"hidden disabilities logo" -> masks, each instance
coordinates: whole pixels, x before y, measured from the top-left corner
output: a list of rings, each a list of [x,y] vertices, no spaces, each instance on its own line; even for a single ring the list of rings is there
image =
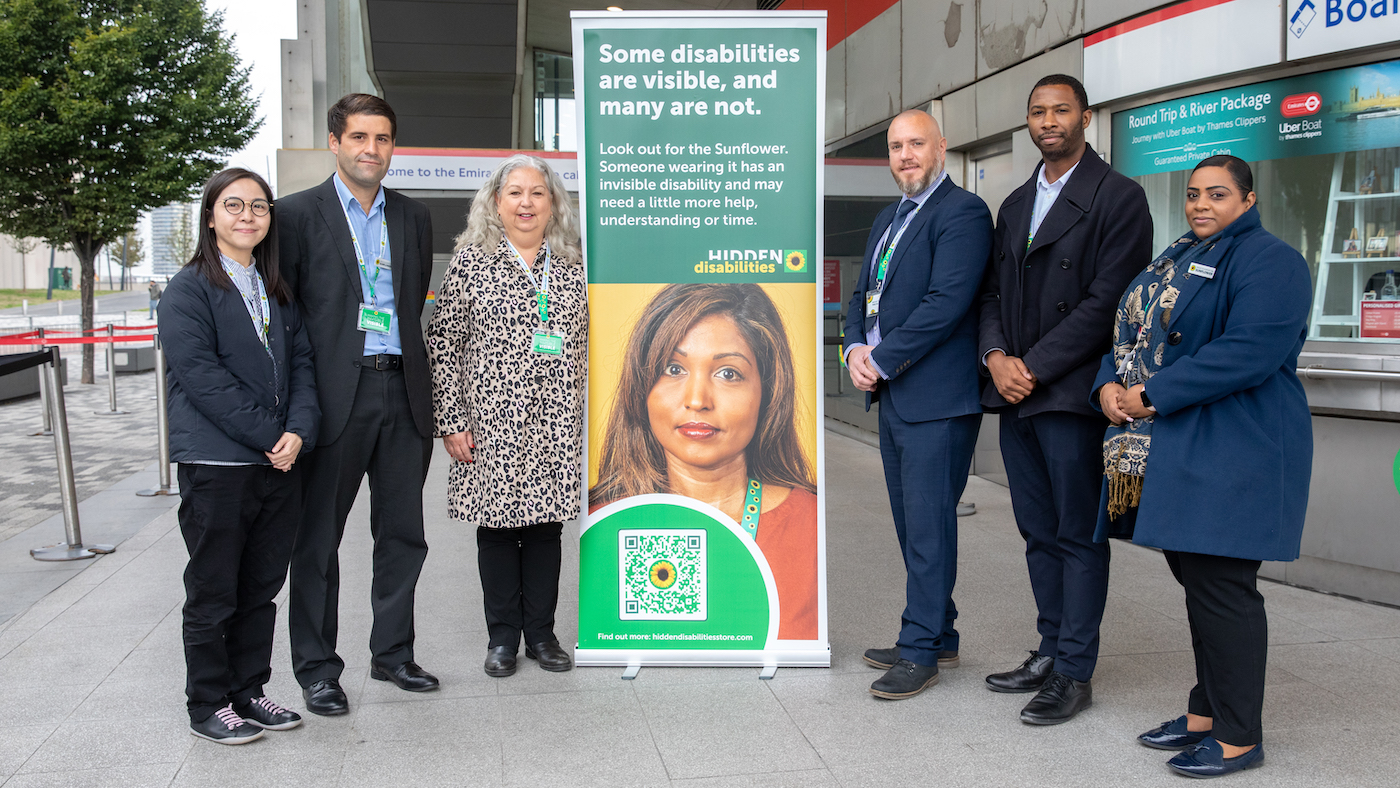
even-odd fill
[[[710,249],[708,253],[708,260],[695,263],[694,272],[698,274],[772,274],[780,269],[786,273],[800,274],[808,271],[807,250],[790,250],[774,249],[716,250]]]

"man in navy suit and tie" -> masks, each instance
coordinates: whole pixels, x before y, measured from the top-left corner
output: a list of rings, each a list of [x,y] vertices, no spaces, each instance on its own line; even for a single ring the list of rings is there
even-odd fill
[[[870,687],[871,694],[888,700],[912,697],[937,682],[939,666],[956,666],[959,648],[952,594],[956,576],[957,548],[956,506],[966,484],[981,419],[975,300],[991,251],[993,225],[985,202],[951,182],[944,168],[947,144],[934,118],[919,109],[897,115],[887,132],[891,173],[905,197],[879,214],[872,228],[860,276],[847,312],[844,353],[853,384],[867,393],[866,407],[879,400],[880,447],[896,531],[907,571],[906,603],[896,647],[867,649],[864,661],[887,672]]]
[[[1083,86],[1072,76],[1052,75],[1039,80],[1028,100],[1028,131],[1044,159],[1030,179],[1010,195],[999,209],[994,254],[980,306],[980,354],[993,383],[984,391],[983,404],[1000,412],[1000,442],[1018,527],[1026,542],[1026,561],[1038,611],[1039,645],[1018,668],[986,677],[987,687],[997,692],[1037,693],[1020,714],[1023,723],[1045,725],[1065,722],[1089,707],[1108,581],[1109,548],[1093,542],[1103,470],[1101,447],[1107,422],[1088,402],[1102,355],[1109,349],[1117,304],[1129,281],[1152,260],[1152,223],[1143,188],[1110,168],[1087,143],[1084,135],[1092,116]]]

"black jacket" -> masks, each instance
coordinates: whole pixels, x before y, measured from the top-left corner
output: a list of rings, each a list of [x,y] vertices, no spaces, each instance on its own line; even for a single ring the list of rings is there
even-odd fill
[[[323,415],[322,444],[337,441],[348,420],[357,388],[366,335],[357,328],[358,307],[363,300],[359,270],[344,211],[331,178],[316,186],[277,200],[280,267],[301,309],[316,356],[316,379]],[[432,438],[434,423],[430,374],[421,321],[433,265],[431,216],[427,205],[385,188],[385,213],[405,384],[415,427],[423,437]]]
[[[982,289],[978,349],[979,359],[995,348],[1022,359],[1038,380],[1033,392],[1018,405],[1020,416],[1060,410],[1098,417],[1088,399],[1100,360],[1109,349],[1117,304],[1128,283],[1152,261],[1152,221],[1143,189],[1137,183],[1114,171],[1089,146],[1027,248],[1039,169],[1005,200],[998,213],[991,263]],[[982,405],[993,409],[1011,407],[989,381],[982,393]]]
[[[168,365],[170,444],[172,460],[187,463],[206,461],[270,464],[264,452],[271,450],[286,431],[302,437],[304,454],[316,443],[320,418],[310,344],[294,300],[283,306],[270,296],[269,344],[281,374],[274,376],[273,362],[264,348],[238,290],[231,284],[227,291],[209,282],[196,268],[186,266],[171,279],[158,306],[159,333]]]

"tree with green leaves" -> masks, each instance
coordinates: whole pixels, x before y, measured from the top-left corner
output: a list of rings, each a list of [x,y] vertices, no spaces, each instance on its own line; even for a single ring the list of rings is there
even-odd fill
[[[236,151],[248,144],[261,124],[248,77],[222,27],[222,14],[208,12],[200,0],[0,0],[0,231],[18,237],[42,237],[55,246],[68,245],[79,257],[82,326],[92,328],[95,263],[102,247],[126,234],[144,210],[186,199]],[[85,345],[81,382],[93,383],[93,347]]]

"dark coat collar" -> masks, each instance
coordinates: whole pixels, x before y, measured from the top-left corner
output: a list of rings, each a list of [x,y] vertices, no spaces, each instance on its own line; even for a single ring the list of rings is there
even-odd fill
[[[315,188],[315,194],[319,201],[320,212],[334,241],[334,245],[341,258],[344,268],[354,285],[354,292],[360,292],[360,281],[359,264],[356,258],[345,215],[345,207],[340,201],[332,176]],[[404,251],[406,234],[404,206],[397,192],[384,187],[384,210],[389,233],[391,268],[396,295],[404,279]]]

